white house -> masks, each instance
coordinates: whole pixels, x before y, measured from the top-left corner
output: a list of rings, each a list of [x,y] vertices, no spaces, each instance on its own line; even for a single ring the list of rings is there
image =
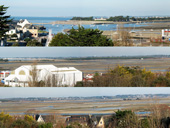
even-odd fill
[[[68,67],[58,68],[53,65],[23,65],[11,72],[11,74],[6,78],[5,79],[5,85],[8,85],[14,87],[20,86],[21,87],[28,87],[30,82],[37,80],[35,81],[39,82],[43,81],[46,87],[47,86],[66,86],[64,85],[70,86],[74,86],[77,82],[82,81],[82,72],[73,67]]]
[[[17,24],[17,25],[22,27],[23,29],[26,24],[30,24],[30,23],[27,19],[23,20],[21,19]]]
[[[0,80],[1,80],[9,76],[10,72],[11,71],[0,71]]]
[[[106,21],[107,19],[102,17],[100,18],[96,18],[93,20],[98,21]]]
[[[5,33],[8,35],[12,35],[17,33],[17,29],[13,28],[15,29],[11,29],[7,32]]]
[[[6,35],[12,36],[14,34],[18,35],[17,36],[16,40],[18,37],[18,39],[22,39],[23,38],[23,34],[20,30],[19,32],[16,28],[12,28],[14,29],[10,29],[7,33],[6,31]],[[13,38],[15,39],[14,36]]]
[[[39,123],[45,123],[45,122],[41,115],[36,115],[36,121]]]

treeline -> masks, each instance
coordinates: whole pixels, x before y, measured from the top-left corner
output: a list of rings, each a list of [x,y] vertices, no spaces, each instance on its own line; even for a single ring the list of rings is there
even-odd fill
[[[80,25],[78,29],[76,29],[72,28],[69,32],[69,34],[59,33],[53,37],[53,38],[50,44],[48,45],[51,46],[113,46],[113,44],[112,40],[107,38],[106,36],[102,35],[103,31],[101,31],[98,29],[85,29],[82,25],[82,28]]]
[[[150,71],[146,71],[146,69],[141,69],[141,68],[137,66],[134,67],[118,66],[115,68],[109,68],[107,73],[102,75],[99,75],[97,72],[95,75],[92,82],[87,81],[83,82],[77,84],[76,87],[170,87],[170,71],[158,73],[154,73]]]
[[[154,55],[152,56],[119,56],[115,57],[111,56],[109,57],[110,56],[106,57],[108,56],[104,57],[78,57],[80,58],[76,57],[78,58],[74,57],[70,58],[66,58],[66,60],[91,60],[106,59],[145,59],[156,58],[160,58],[161,56]],[[165,56],[168,57],[169,59],[169,56]]]
[[[116,17],[111,17],[106,20],[109,21],[121,22],[132,21],[147,21],[160,20],[170,20],[170,17],[150,17],[144,18],[140,17],[136,17],[124,16],[126,17],[122,16],[114,16]]]
[[[123,22],[127,21],[130,21],[130,17],[129,16],[123,17],[125,16],[114,16],[116,17],[111,17],[106,20],[109,21],[116,21],[114,22],[121,21],[125,21]]]
[[[170,17],[145,17],[141,18],[143,17],[138,17],[124,16],[113,16],[115,17],[110,17],[106,20],[108,21],[121,22],[136,21],[147,21],[162,20],[170,20]],[[94,21],[94,18],[92,17],[74,17],[70,20],[81,20],[90,21]]]
[[[1,63],[3,61],[4,62],[8,62],[8,59],[0,59]]]
[[[70,20],[79,20],[92,21],[94,20],[93,17],[74,17]]]
[[[145,116],[142,118],[137,115],[133,112],[131,110],[117,111],[115,115],[113,115],[113,117],[108,119],[105,123],[105,127],[108,128],[169,128],[170,124],[170,117],[169,119],[170,114],[169,107],[166,105],[152,105],[149,112],[150,112],[150,115],[146,116]]]
[[[26,115],[22,118],[20,117],[11,116],[8,114],[4,114],[2,111],[0,114],[0,128],[53,128],[53,124],[51,123],[38,123],[37,120],[36,122],[32,116]]]

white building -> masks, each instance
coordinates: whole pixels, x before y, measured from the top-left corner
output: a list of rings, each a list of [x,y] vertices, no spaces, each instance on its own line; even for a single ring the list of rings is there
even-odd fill
[[[1,80],[9,76],[10,75],[10,71],[0,71],[0,80]]]
[[[106,21],[107,19],[102,17],[100,18],[96,18],[93,20],[98,21]]]
[[[32,81],[36,81],[39,82],[43,81],[46,87],[47,86],[51,85],[52,86],[74,86],[77,82],[82,81],[82,72],[73,67],[68,67],[58,68],[53,65],[31,65],[24,65],[20,67],[11,72],[11,74],[6,78],[5,79],[5,85],[8,85],[14,87],[19,87],[17,86],[24,87],[28,87]],[[36,74],[38,75],[35,75]]]
[[[25,25],[30,24],[30,23],[27,19],[23,20],[21,19],[17,24],[17,25],[22,27],[23,29]]]
[[[18,35],[17,36],[17,38],[14,38],[14,37],[10,39],[22,39],[23,37],[23,33],[19,31],[15,28],[12,28],[14,29],[10,29],[7,33],[6,31],[6,35],[12,36],[14,34]]]
[[[162,29],[162,37],[167,38],[169,38],[170,36],[170,29]]]

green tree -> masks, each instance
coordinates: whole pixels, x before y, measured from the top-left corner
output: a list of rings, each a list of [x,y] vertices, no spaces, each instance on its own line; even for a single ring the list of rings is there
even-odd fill
[[[28,37],[23,40],[26,41],[27,43],[32,40]]]
[[[27,45],[25,46],[42,46],[42,44],[41,43],[34,39],[35,40],[28,41]]]
[[[46,123],[44,124],[40,124],[38,128],[53,128],[53,127],[52,123]]]
[[[12,47],[13,46],[15,47],[19,46],[19,43],[13,43]]]
[[[33,117],[28,115],[25,115],[24,118],[24,120],[30,122],[34,122],[35,121]]]
[[[4,7],[4,5],[1,5],[0,8],[0,38],[1,40],[3,36],[4,37],[6,32],[9,31],[9,25],[8,24],[13,20],[9,19],[10,17],[11,16],[7,16],[5,15],[8,8],[9,7]]]
[[[24,120],[19,119],[15,121],[14,121],[12,125],[11,124],[11,128],[30,128],[31,127],[29,123],[28,122]]]
[[[13,121],[13,117],[8,114],[4,114],[2,111],[0,114],[0,128],[9,128]]]
[[[68,35],[67,34],[59,33],[58,34],[54,36],[54,37],[49,45],[50,46],[69,46],[70,45],[70,41],[72,40],[70,40]]]
[[[152,86],[157,87],[170,87],[170,79],[169,79],[166,77],[161,75],[157,77],[153,82]]]
[[[129,110],[122,111],[118,110],[116,113],[116,122],[117,128],[137,128],[138,126],[138,122],[139,124],[137,116],[131,111],[127,111]]]
[[[86,29],[83,27],[78,26],[80,27],[77,29],[72,28],[69,33],[70,34],[57,33],[59,34],[55,35],[50,44],[50,46],[113,46],[113,44],[112,40],[107,38],[107,37],[101,34],[104,32],[97,29]]]

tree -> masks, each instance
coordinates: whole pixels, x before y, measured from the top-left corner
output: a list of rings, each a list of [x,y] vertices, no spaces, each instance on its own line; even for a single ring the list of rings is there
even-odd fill
[[[32,40],[28,37],[23,40],[26,41],[27,43]]]
[[[170,87],[170,80],[164,76],[161,75],[157,77],[153,82],[152,86],[155,87]]]
[[[0,115],[0,128],[9,128],[11,124],[12,124],[14,119],[13,118],[13,117],[8,114],[6,114],[3,112],[1,112]]]
[[[49,45],[50,46],[67,46],[68,45],[69,46],[70,45],[70,41],[72,40],[70,40],[68,35],[67,34],[59,33],[58,34],[54,36],[54,37]]]
[[[69,31],[69,34],[57,33],[59,34],[55,35],[50,44],[50,46],[113,46],[113,44],[112,40],[107,38],[107,37],[101,34],[104,32],[97,29],[86,29],[83,27],[78,26],[80,27],[77,30],[73,28]]]
[[[41,43],[34,39],[35,40],[28,41],[27,45],[25,46],[42,46],[42,44]]]
[[[6,12],[8,8],[9,7],[4,7],[4,5],[1,5],[0,8],[0,38],[1,40],[3,36],[4,37],[6,32],[9,31],[9,27],[8,22],[9,24],[12,20],[13,19],[8,19],[11,17],[9,16],[5,16]]]
[[[116,113],[116,122],[117,128],[134,128],[138,127],[138,122],[139,124],[137,116],[131,111],[127,111],[129,110],[122,111],[118,110]]]
[[[12,47],[13,46],[15,47],[19,46],[19,43],[13,43]]]
[[[39,76],[38,78],[39,72],[39,70],[37,68],[37,63],[36,62],[32,64],[30,72],[29,72],[31,77],[29,79],[29,87],[40,87],[39,80]]]

